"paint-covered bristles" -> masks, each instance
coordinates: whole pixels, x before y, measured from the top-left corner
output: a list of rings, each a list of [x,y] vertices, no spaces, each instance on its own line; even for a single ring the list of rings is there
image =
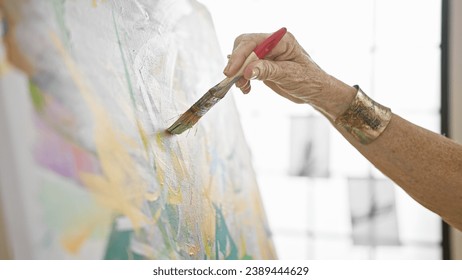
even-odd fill
[[[212,88],[206,93],[194,104],[183,114],[181,115],[179,119],[168,128],[167,131],[172,134],[180,134],[189,129],[195,124],[196,124],[201,117],[212,107],[226,95],[230,88],[240,77],[235,77],[232,79],[228,78],[216,85]]]
[[[186,111],[178,120],[167,129],[168,132],[172,134],[180,134],[189,129],[195,124],[196,124],[200,117],[195,114],[191,112],[191,108],[190,110]]]

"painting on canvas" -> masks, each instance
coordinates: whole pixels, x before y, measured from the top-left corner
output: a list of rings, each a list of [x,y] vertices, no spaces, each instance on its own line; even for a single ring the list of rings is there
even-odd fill
[[[232,96],[228,96],[218,104],[190,131],[178,136],[169,135],[164,130],[212,85],[221,79],[224,60],[219,50],[210,16],[203,6],[193,0],[169,1],[67,1],[63,0],[35,1],[29,0],[13,1],[3,0],[2,9],[8,28],[4,37],[2,64],[9,65],[1,74],[2,114],[9,115],[3,121],[11,141],[4,139],[5,152],[18,160],[12,161],[2,156],[1,197],[12,258],[65,259],[271,259],[276,257],[247,147]]]

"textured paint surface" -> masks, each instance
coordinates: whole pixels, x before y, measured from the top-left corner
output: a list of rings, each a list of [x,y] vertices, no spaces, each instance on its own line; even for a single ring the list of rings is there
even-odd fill
[[[80,1],[50,0],[38,4],[31,0],[9,1],[7,17],[15,23],[12,42],[19,46],[10,56],[20,58],[9,63],[21,67],[29,64],[28,79],[29,97],[34,111],[32,123],[36,137],[32,151],[35,169],[28,173],[37,175],[37,186],[29,187],[33,202],[28,209],[34,213],[30,226],[37,234],[33,255],[37,258],[152,259],[272,259],[275,254],[247,148],[231,94],[206,115],[190,133],[173,137],[164,130],[207,89],[221,78],[223,64],[208,11],[193,0],[169,1]]]

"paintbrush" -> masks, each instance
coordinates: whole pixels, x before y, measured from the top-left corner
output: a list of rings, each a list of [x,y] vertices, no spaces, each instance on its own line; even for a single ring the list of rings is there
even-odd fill
[[[255,48],[251,54],[246,59],[244,63],[237,73],[234,76],[226,78],[213,87],[208,91],[194,104],[184,113],[180,116],[181,117],[166,130],[172,134],[180,134],[189,129],[195,124],[197,123],[200,118],[225,96],[233,84],[241,78],[244,70],[248,64],[256,60],[264,58],[278,43],[282,38],[286,32],[286,28],[282,28],[271,35]]]

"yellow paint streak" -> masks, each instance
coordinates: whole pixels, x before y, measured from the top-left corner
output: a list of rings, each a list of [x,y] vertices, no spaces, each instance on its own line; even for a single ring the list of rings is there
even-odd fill
[[[206,255],[210,258],[212,258],[214,241],[215,239],[215,213],[214,209],[209,208],[205,208],[206,212],[204,212],[204,216],[201,227],[202,229],[202,237],[204,245],[204,250]]]
[[[89,217],[75,221],[73,221],[73,225],[65,230],[63,235],[61,239],[61,243],[66,251],[72,254],[77,255],[81,247],[82,247],[86,240],[93,236],[97,228],[106,228],[110,225],[111,221],[111,214],[103,209],[103,210],[95,213]]]
[[[158,192],[154,193],[145,193],[145,199],[148,201],[152,202],[158,200],[160,196],[160,193]]]
[[[146,152],[148,152],[149,145],[149,141],[146,133],[142,127],[142,126],[138,119],[137,122],[136,120],[138,130],[144,147]]]
[[[164,132],[160,132],[156,134],[156,142],[158,146],[161,150],[163,152],[165,152],[165,146],[163,142],[163,137],[164,139],[165,134]]]
[[[246,211],[248,208],[248,203],[247,198],[235,193],[234,188],[235,190],[234,182],[230,181],[228,181],[226,185],[227,185],[227,190],[225,196],[229,198],[230,198],[232,207],[233,207],[233,212],[235,215],[239,215]]]
[[[158,221],[160,217],[162,212],[161,213],[161,209],[158,209],[154,215],[153,218],[153,222],[154,224],[158,222],[156,221]]]
[[[127,142],[136,143],[126,136],[118,132],[114,129],[109,116],[102,105],[98,102],[91,90],[84,80],[78,68],[63,46],[57,35],[51,32],[51,37],[52,41],[62,57],[71,77],[78,88],[87,105],[92,113],[95,124],[95,142],[96,150],[102,169],[102,175],[98,174],[83,173],[79,174],[80,178],[88,188],[92,190],[99,202],[106,207],[116,213],[122,214],[129,218],[134,228],[139,230],[139,227],[147,222],[145,215],[140,211],[146,192],[146,184],[138,174],[135,163],[126,149],[121,142]]]
[[[116,183],[116,179],[107,179],[100,175],[85,173],[81,173],[80,177],[84,183],[86,185],[96,194],[99,202],[108,209],[114,210],[117,213],[122,213],[130,219],[135,229],[138,228],[146,221],[144,214],[142,213],[134,202],[139,202],[139,206],[141,206],[142,198],[145,196],[136,192],[132,193],[129,188],[111,183]]]
[[[0,76],[2,76],[8,73],[11,69],[12,68],[10,63],[5,58],[1,58],[3,59],[0,62]]]
[[[271,239],[269,239],[268,235],[264,227],[264,223],[267,223],[265,214],[262,207],[262,203],[259,192],[257,187],[255,185],[255,190],[251,194],[251,201],[253,201],[253,212],[252,212],[254,216],[249,218],[250,220],[255,221],[257,226],[256,228],[256,232],[258,243],[258,247],[256,247],[260,249],[261,259],[276,259],[276,254]]]
[[[171,158],[173,166],[173,168],[177,176],[181,179],[186,179],[188,174],[183,164],[179,159],[177,155],[172,152],[171,154]]]
[[[96,0],[92,0],[92,6],[93,8],[97,8],[98,4],[99,1],[100,3],[101,4],[107,2],[107,0],[98,0],[100,1]]]
[[[213,201],[212,195],[213,187],[213,179],[214,178],[210,177],[208,186],[203,188],[203,197],[204,197],[206,202],[207,202],[209,206],[211,206]],[[207,178],[205,177],[204,177],[202,178]]]
[[[165,184],[165,169],[167,166],[161,159],[159,156],[154,156],[154,160],[155,162],[157,179],[161,186],[162,188]],[[160,154],[164,154],[165,152],[165,146],[163,142],[163,138],[165,137],[165,132],[159,132],[155,134],[155,140],[157,144],[157,146],[160,150]]]
[[[242,233],[240,236],[240,246],[239,251],[241,254],[240,258],[242,259],[245,255],[247,250],[245,237],[244,237]]]
[[[157,180],[159,183],[162,188],[165,184],[165,174],[163,166],[165,166],[165,164],[157,157],[155,157],[154,160],[156,168],[156,172]]]
[[[168,203],[170,204],[177,205],[181,204],[183,200],[183,196],[180,188],[179,188],[176,190],[171,187],[169,187],[168,190]]]
[[[202,237],[204,248],[205,253],[208,258],[212,258],[214,252],[213,248],[215,237],[215,222],[216,224],[215,215],[215,209],[213,208],[212,201],[213,180],[211,177],[208,186],[204,188],[204,191],[201,197],[202,207],[202,212],[203,214],[201,226],[202,232]]]
[[[61,241],[64,248],[69,252],[73,254],[77,254],[79,250],[84,243],[90,236],[92,232],[92,228],[83,228],[82,230],[66,235]]]

